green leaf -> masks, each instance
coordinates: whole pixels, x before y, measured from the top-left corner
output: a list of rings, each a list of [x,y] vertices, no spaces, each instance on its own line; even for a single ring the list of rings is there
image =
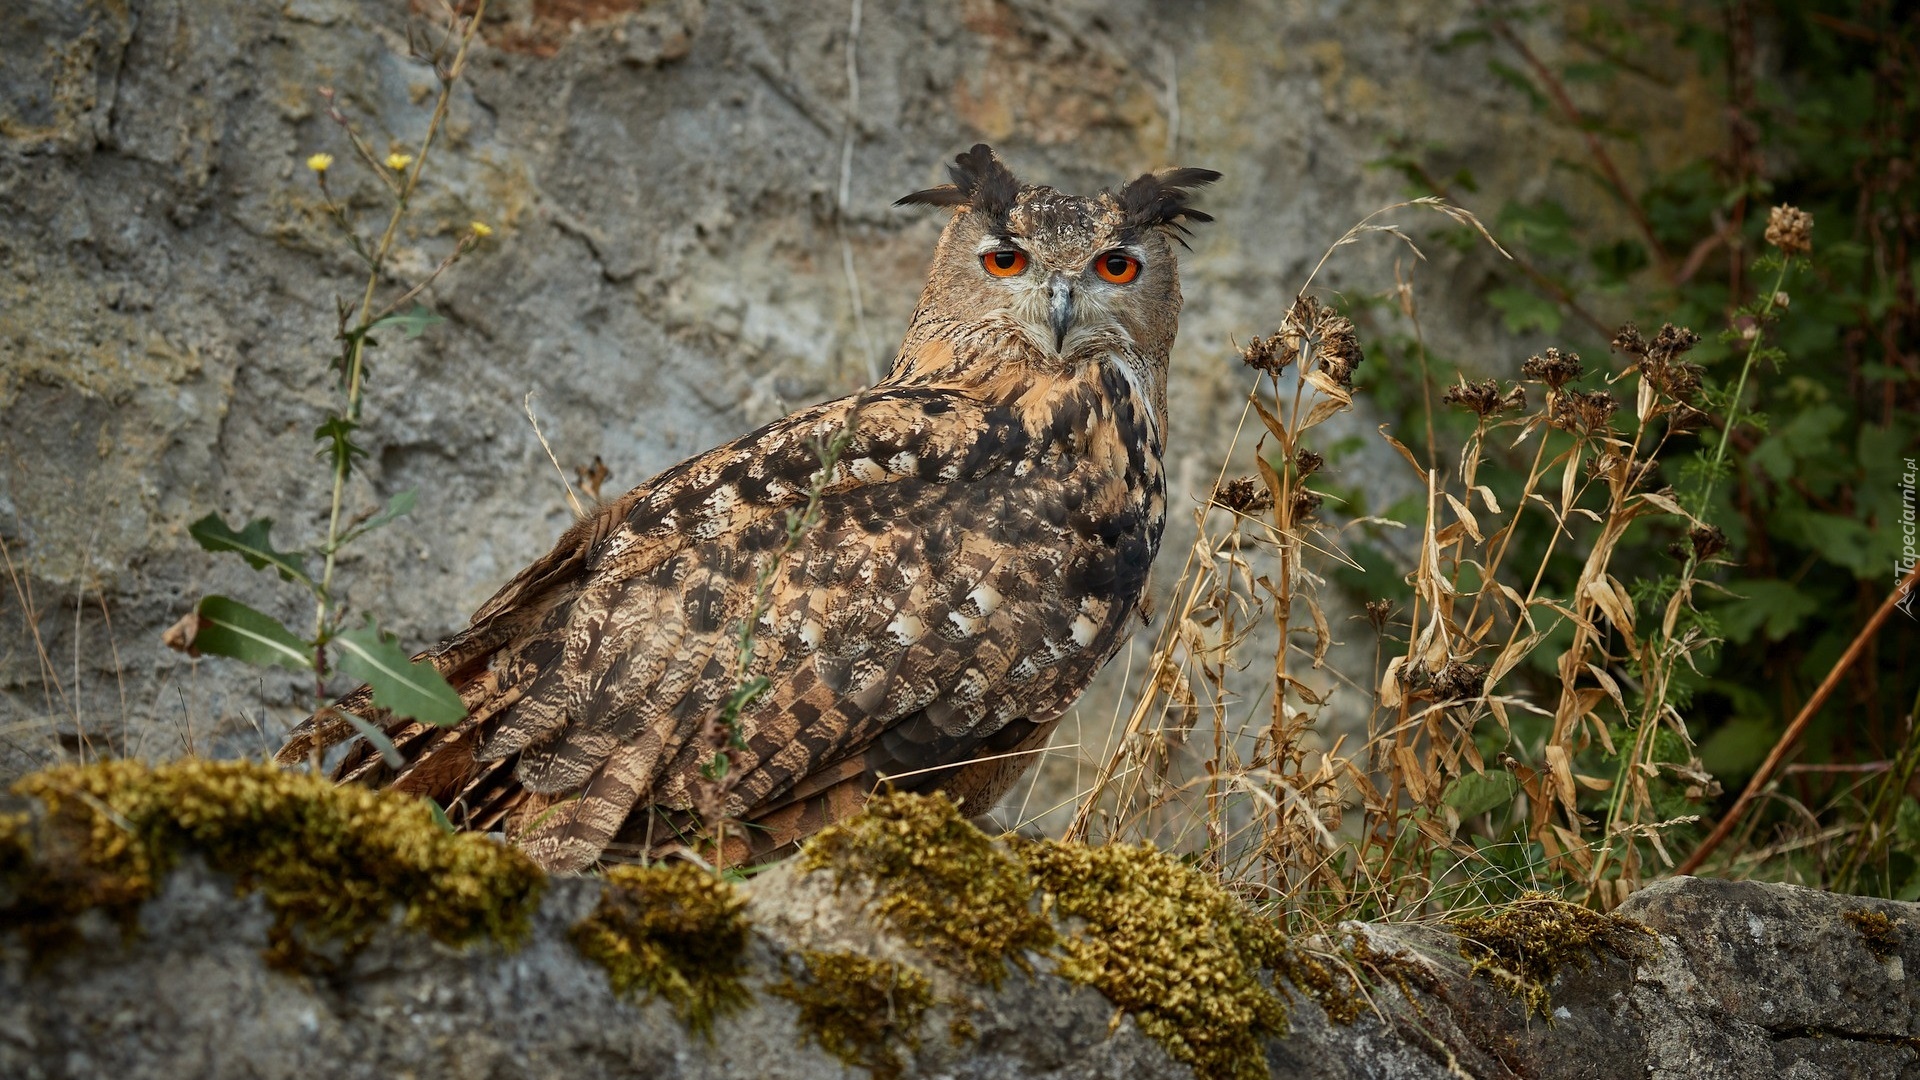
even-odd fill
[[[365,627],[340,634],[333,640],[340,650],[339,668],[372,687],[374,702],[400,716],[439,726],[452,725],[467,715],[458,694],[431,664],[412,660],[397,644],[397,638],[384,633],[370,622]]]
[[[1461,776],[1448,786],[1442,798],[1444,803],[1452,807],[1464,818],[1470,818],[1512,802],[1519,788],[1518,780],[1508,772],[1470,773]]]
[[[1911,851],[1920,851],[1920,804],[1911,795],[1903,797],[1896,811],[1892,830],[1902,846]]]
[[[1565,207],[1550,198],[1530,203],[1510,202],[1503,206],[1498,217],[1498,232],[1511,242],[1540,255],[1556,258],[1575,258],[1584,253],[1584,245],[1574,236],[1575,218]]]
[[[1622,282],[1649,264],[1649,258],[1643,245],[1633,240],[1621,239],[1612,244],[1594,248],[1590,253],[1590,260],[1604,280],[1615,283]]]
[[[409,489],[393,496],[385,508],[365,521],[347,531],[334,546],[336,550],[357,538],[382,527],[413,510],[417,502],[417,489]]]
[[[416,304],[410,311],[385,316],[367,327],[367,333],[390,326],[400,328],[409,339],[418,338],[429,326],[446,321],[443,317],[439,316],[424,306]]]
[[[1743,644],[1764,627],[1767,640],[1778,641],[1794,630],[1807,617],[1819,609],[1818,601],[1785,580],[1752,580],[1729,584],[1729,589],[1740,598],[1714,608],[1727,640]]]
[[[1867,472],[1869,481],[1884,484],[1883,490],[1897,491],[1905,460],[1911,453],[1908,433],[1897,427],[1882,427],[1870,424],[1862,424],[1857,435],[1857,458]]]
[[[1749,456],[1749,461],[1769,475],[1776,482],[1784,481],[1792,476],[1796,464],[1791,445],[1786,439],[1776,436],[1768,436]]]
[[[429,809],[430,814],[437,825],[447,834],[453,834],[457,831],[440,805],[435,799],[422,797]]]
[[[1886,380],[1897,384],[1912,380],[1915,376],[1904,369],[1876,362],[1862,363],[1860,370],[1862,378],[1872,380]]]
[[[352,435],[360,426],[354,421],[336,415],[330,417],[314,430],[315,441],[329,443],[320,452],[322,456],[330,457],[334,470],[351,474],[353,459],[366,457],[368,452],[352,441]]]
[[[335,706],[332,710],[345,719],[377,750],[386,765],[397,770],[405,764],[405,758],[397,749],[383,730],[372,723],[354,713]]]
[[[256,519],[237,532],[227,526],[218,514],[211,514],[189,525],[189,533],[203,549],[212,552],[230,552],[238,554],[255,570],[273,566],[283,579],[312,584],[305,567],[303,554],[276,551],[271,545],[269,533],[273,523],[269,518]]]
[[[1777,741],[1781,730],[1777,722],[1762,715],[1740,715],[1728,720],[1717,728],[1700,746],[1699,754],[1704,768],[1718,778],[1749,777],[1768,754]]]
[[[226,597],[212,595],[202,599],[197,609],[199,623],[189,647],[195,652],[229,657],[260,666],[279,666],[297,670],[312,670],[312,650],[308,643],[295,635],[272,617]]]
[[[1500,287],[1487,293],[1487,303],[1502,312],[1504,324],[1510,332],[1518,334],[1537,329],[1546,334],[1556,333],[1564,320],[1557,303],[1524,287]]]
[[[1517,68],[1498,60],[1488,60],[1487,65],[1489,72],[1499,79],[1523,94],[1536,110],[1544,110],[1548,104],[1546,97],[1535,87],[1531,78]]]
[[[1810,551],[1818,552],[1828,561],[1848,569],[1858,578],[1873,580],[1885,570],[1887,565],[1873,530],[1855,518],[1809,510],[1790,508],[1777,513],[1775,520],[1775,533],[1793,540]]]

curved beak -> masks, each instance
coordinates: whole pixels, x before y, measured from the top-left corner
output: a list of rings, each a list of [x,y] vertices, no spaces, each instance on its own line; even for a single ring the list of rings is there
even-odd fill
[[[1061,350],[1074,318],[1072,282],[1064,275],[1056,272],[1051,277],[1049,283],[1049,321],[1056,340],[1056,351]]]

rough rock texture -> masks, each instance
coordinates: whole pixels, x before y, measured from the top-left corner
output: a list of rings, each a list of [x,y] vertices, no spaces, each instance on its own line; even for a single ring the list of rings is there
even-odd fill
[[[1631,899],[1621,910],[1659,932],[1664,946],[1658,960],[1636,972],[1631,995],[1631,1016],[1672,1016],[1672,1023],[1640,1030],[1649,1076],[1902,1077],[1920,1077],[1920,995],[1904,975],[1908,959],[1920,958],[1915,905],[1838,896],[1787,886],[1682,879],[1656,884]],[[1891,920],[1890,932],[1870,930],[1875,912]]]
[[[448,324],[378,351],[364,441],[372,454],[350,510],[417,487],[420,508],[346,561],[347,599],[419,646],[448,632],[513,572],[547,548],[569,520],[558,483],[523,414],[528,392],[564,468],[604,457],[617,490],[793,406],[849,390],[886,360],[915,298],[939,215],[889,207],[896,196],[940,180],[939,164],[978,139],[992,140],[1022,174],[1071,188],[1095,188],[1174,161],[1224,170],[1203,201],[1220,223],[1199,233],[1184,272],[1188,305],[1175,363],[1170,474],[1175,527],[1216,474],[1250,382],[1229,344],[1269,330],[1315,260],[1351,223],[1402,194],[1393,171],[1368,167],[1397,144],[1431,148],[1438,174],[1473,168],[1481,211],[1550,190],[1583,214],[1611,215],[1609,201],[1553,162],[1578,152],[1485,69],[1486,45],[1448,46],[1473,4],[1267,0],[1174,4],[1143,0],[864,0],[857,42],[858,104],[848,78],[849,0],[494,0],[486,42],[458,93],[388,288],[429,269],[474,218],[496,235],[431,291]],[[0,774],[15,775],[86,739],[133,754],[259,754],[303,707],[310,688],[293,678],[167,654],[158,635],[204,592],[224,592],[291,620],[311,618],[293,592],[195,549],[184,527],[206,513],[273,517],[284,542],[309,543],[324,526],[325,482],[309,437],[329,400],[334,297],[358,294],[360,277],[319,206],[306,155],[333,152],[337,187],[370,222],[381,202],[315,93],[328,84],[380,153],[418,141],[431,103],[432,75],[407,57],[408,4],[383,0],[11,0],[0,7],[0,537],[18,574],[0,587]],[[1505,373],[1525,354],[1479,303],[1492,256],[1429,243],[1414,275],[1435,347]],[[1584,103],[1648,131],[1626,169],[1711,142],[1718,120],[1686,81],[1676,96]],[[1319,280],[1356,297],[1387,291],[1404,249],[1378,237],[1342,251]],[[1397,458],[1349,463],[1383,505],[1404,490]],[[1095,746],[1122,664],[1083,710]],[[1157,578],[1163,591],[1182,560],[1177,530]],[[841,236],[849,246],[865,333],[843,267]],[[1561,47],[1548,23],[1538,44],[1551,59]],[[1358,415],[1326,441],[1378,422]]]
[[[757,993],[747,1010],[720,1018],[709,1038],[690,1034],[664,1004],[623,1001],[568,941],[567,930],[593,910],[602,884],[588,878],[555,881],[521,949],[449,948],[397,930],[384,934],[342,970],[325,975],[285,974],[261,963],[271,918],[258,898],[236,899],[230,882],[189,861],[141,911],[138,933],[128,939],[102,921],[81,945],[35,965],[13,944],[0,951],[0,1075],[31,1080],[59,1078],[390,1077],[820,1077],[861,1076],[803,1039],[794,1004],[760,990],[797,970],[797,949],[847,950],[913,962],[913,950],[875,929],[858,890],[835,890],[830,873],[801,874],[789,863],[752,883],[748,986]],[[1469,973],[1451,936],[1419,927],[1347,927],[1380,950],[1416,953],[1438,981],[1410,1004],[1392,979],[1370,989],[1379,1010],[1340,1026],[1296,990],[1290,1035],[1267,1044],[1267,1064],[1276,1080],[1411,1080],[1452,1076],[1570,1078],[1920,1077],[1920,996],[1904,978],[1904,961],[1920,957],[1915,905],[1848,898],[1787,886],[1676,879],[1647,888],[1623,909],[1658,935],[1636,961],[1603,954],[1584,970],[1570,965],[1551,983],[1552,1017],[1529,1016],[1518,1000]],[[1043,958],[1034,977],[1012,976],[997,990],[957,988],[972,999],[973,1037],[946,1037],[952,1006],[936,1006],[905,1075],[954,1078],[1190,1077],[1099,994],[1054,976]],[[1893,933],[1878,959],[1848,913],[1886,914]]]

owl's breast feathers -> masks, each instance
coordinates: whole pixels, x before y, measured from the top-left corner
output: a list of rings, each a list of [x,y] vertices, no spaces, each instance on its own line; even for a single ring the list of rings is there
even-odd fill
[[[885,778],[903,788],[946,791],[979,814],[1031,763],[1061,714],[1120,645],[1143,595],[1165,515],[1159,423],[1118,362],[1107,359],[1060,377],[1017,376],[1017,365],[962,381],[917,379],[908,364],[867,393],[806,409],[673,468],[590,514],[479,610],[467,630],[425,653],[460,691],[470,715],[450,729],[385,718],[362,689],[340,705],[381,725],[407,762],[391,770],[364,740],[351,748],[336,774],[431,796],[464,828],[504,829],[549,869],[580,869],[609,852],[659,850],[687,828],[713,747],[702,729],[738,684],[764,676],[771,689],[744,712],[726,813],[749,826],[737,858],[773,853],[854,808]],[[820,444],[848,425],[852,432],[821,492],[818,520],[787,553],[789,512],[803,507],[820,464]],[[354,734],[329,710],[300,724],[279,756],[293,763]],[[738,670],[739,630],[759,592],[765,596],[748,671]]]

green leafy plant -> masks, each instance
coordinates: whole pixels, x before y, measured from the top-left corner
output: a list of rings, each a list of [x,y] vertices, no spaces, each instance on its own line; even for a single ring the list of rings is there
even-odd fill
[[[1705,8],[1642,1],[1559,12],[1488,3],[1456,45],[1488,46],[1493,77],[1523,88],[1524,103],[1566,130],[1577,151],[1555,161],[1566,189],[1499,210],[1494,227],[1516,256],[1488,297],[1511,331],[1550,334],[1583,351],[1614,338],[1611,319],[1652,312],[1681,325],[1724,327],[1689,349],[1705,426],[1660,457],[1659,476],[1683,511],[1623,537],[1610,562],[1627,593],[1625,611],[1651,626],[1655,666],[1600,664],[1620,692],[1622,751],[1578,754],[1612,789],[1576,792],[1577,813],[1596,816],[1606,850],[1587,883],[1629,864],[1610,898],[1639,882],[1643,866],[1772,876],[1848,888],[1869,888],[1862,868],[1878,863],[1882,893],[1906,880],[1896,823],[1914,743],[1913,635],[1873,634],[1897,576],[1896,474],[1920,432],[1900,419],[1920,408],[1920,369],[1913,352],[1916,219],[1911,156],[1920,103],[1911,74],[1920,51],[1920,15],[1880,4],[1734,3]],[[1641,97],[1678,113],[1683,95],[1718,86],[1724,141],[1636,178],[1615,163],[1645,152],[1646,133],[1576,102]],[[1442,179],[1432,151],[1398,150],[1385,161],[1430,195],[1471,188],[1470,173]],[[1378,386],[1390,415],[1457,441],[1461,431],[1391,384]],[[1543,564],[1542,594],[1578,598],[1577,563]],[[1543,686],[1571,674],[1573,692],[1606,692],[1596,674],[1520,669],[1514,677]],[[1750,784],[1703,843],[1721,789],[1714,778]],[[1551,551],[1556,539],[1537,522],[1515,536],[1518,552]],[[1344,576],[1362,596],[1394,591],[1382,574]],[[1381,333],[1386,353],[1413,359],[1416,335]],[[1755,35],[1782,44],[1772,76],[1763,77]],[[1621,214],[1569,213],[1574,198],[1597,196]],[[1515,730],[1520,748],[1541,746],[1540,724],[1523,716]],[[1558,61],[1535,49],[1544,28],[1566,43]],[[1458,367],[1420,351],[1419,360],[1448,379]],[[1581,83],[1617,84],[1605,94],[1582,94]]]
[[[1878,890],[1920,890],[1920,867],[1901,846],[1920,817],[1907,787],[1920,756],[1910,676],[1914,635],[1876,639],[1896,583],[1891,473],[1916,452],[1920,365],[1911,347],[1920,234],[1910,157],[1920,122],[1920,17],[1864,2],[1833,11],[1733,1],[1715,10],[1635,0],[1581,9],[1485,7],[1456,45],[1484,47],[1491,73],[1567,134],[1558,190],[1491,213],[1501,249],[1485,304],[1505,329],[1559,346],[1463,363],[1429,352],[1408,277],[1383,297],[1351,297],[1334,313],[1303,292],[1273,340],[1253,339],[1243,358],[1263,375],[1247,414],[1266,430],[1251,475],[1218,484],[1113,753],[1100,769],[1069,835],[1146,836],[1185,850],[1247,894],[1274,898],[1291,919],[1418,916],[1548,890],[1608,908],[1650,878],[1699,865],[1732,829],[1713,869]],[[1581,105],[1580,85],[1632,78],[1657,103],[1695,67],[1690,93],[1725,80],[1726,144],[1638,177],[1618,164],[1644,133]],[[1388,447],[1411,467],[1416,492],[1388,506],[1339,474],[1340,443],[1309,448],[1311,428],[1363,398],[1388,419]],[[1362,604],[1375,641],[1374,671],[1333,670],[1324,580]],[[1433,163],[1445,150],[1396,148],[1389,158],[1428,206],[1475,191],[1472,176]],[[1359,695],[1369,716],[1364,737],[1345,747],[1319,729],[1330,705]],[[1755,19],[1790,41],[1777,94],[1758,78]],[[1278,629],[1266,695],[1249,702],[1230,674],[1253,668],[1265,625]],[[1462,211],[1442,240],[1481,252],[1488,230]],[[1564,63],[1534,49],[1536,20],[1569,41]],[[1719,780],[1748,778],[1749,790],[1729,806]],[[1569,210],[1584,185],[1606,212]]]
[[[325,707],[328,676],[337,671],[371,686],[374,704],[396,715],[438,725],[454,724],[466,714],[459,695],[431,663],[411,657],[371,616],[352,626],[335,577],[340,554],[352,544],[413,510],[417,494],[410,490],[394,496],[383,506],[350,518],[346,509],[350,480],[366,451],[354,440],[361,427],[371,352],[394,333],[415,339],[442,319],[415,300],[425,289],[493,232],[485,223],[473,222],[433,271],[388,300],[379,295],[396,239],[408,214],[484,14],[484,1],[465,17],[450,9],[438,36],[415,45],[415,59],[432,67],[441,87],[424,136],[415,150],[377,155],[337,105],[332,89],[320,89],[328,111],[358,159],[386,191],[390,204],[377,239],[365,237],[348,202],[336,197],[329,180],[336,159],[318,152],[305,161],[322,195],[322,209],[367,271],[364,288],[356,301],[337,300],[337,351],[329,364],[336,375],[340,400],[313,432],[331,480],[326,535],[308,548],[286,551],[274,547],[272,518],[257,518],[236,529],[213,513],[192,524],[189,535],[206,551],[236,555],[257,571],[269,571],[306,592],[315,609],[310,631],[303,637],[266,614],[229,597],[208,595],[166,635],[167,644],[181,650],[313,673],[315,698]],[[391,755],[393,749],[363,717],[346,717]]]

